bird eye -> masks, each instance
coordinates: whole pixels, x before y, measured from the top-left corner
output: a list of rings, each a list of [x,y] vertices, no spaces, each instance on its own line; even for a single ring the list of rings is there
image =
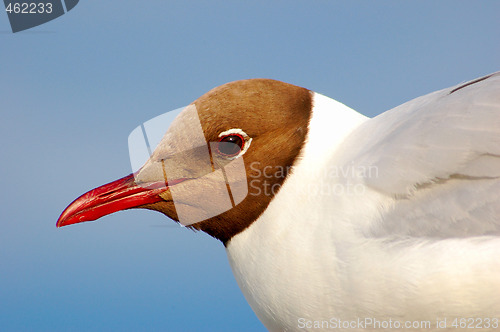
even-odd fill
[[[228,135],[222,136],[217,143],[217,147],[218,153],[226,157],[233,157],[239,154],[242,150],[245,143],[245,139],[241,135],[232,133]]]

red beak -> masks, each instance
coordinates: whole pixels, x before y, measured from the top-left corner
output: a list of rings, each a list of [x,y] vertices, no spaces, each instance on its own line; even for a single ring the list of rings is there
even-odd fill
[[[57,222],[56,226],[59,227],[82,222],[95,220],[103,216],[122,210],[139,207],[143,205],[155,203],[164,200],[158,195],[167,189],[166,183],[154,183],[147,187],[142,187],[137,185],[134,180],[134,173],[130,175],[94,189],[82,195],[70,204],[62,213]]]

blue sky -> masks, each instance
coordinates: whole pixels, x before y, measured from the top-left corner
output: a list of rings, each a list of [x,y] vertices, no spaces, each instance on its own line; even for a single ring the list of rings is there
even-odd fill
[[[231,273],[222,244],[208,236],[179,227],[159,213],[143,210],[120,212],[95,222],[55,229],[56,219],[69,202],[87,190],[130,173],[127,137],[136,126],[162,113],[187,104],[213,87],[233,80],[257,77],[273,78],[309,88],[338,100],[366,115],[373,116],[415,97],[496,71],[500,70],[500,45],[498,41],[500,4],[496,1],[273,1],[178,1],[110,1],[82,0],[71,12],[53,21],[28,31],[12,34],[6,14],[0,14],[0,108],[1,162],[0,301],[0,325],[3,331],[86,331],[90,330],[219,331],[261,331],[265,330],[245,301]]]

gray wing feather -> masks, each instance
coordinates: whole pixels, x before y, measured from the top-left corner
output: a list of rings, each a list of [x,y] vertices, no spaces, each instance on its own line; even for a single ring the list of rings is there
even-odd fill
[[[371,233],[376,236],[399,235],[426,237],[466,237],[484,235],[500,235],[500,72],[498,72],[458,86],[438,91],[413,100],[386,112],[362,124],[346,141],[345,148],[346,153],[345,165],[359,169],[370,167],[377,171],[360,175],[365,185],[380,193],[393,197],[393,205],[382,208],[380,221],[372,226]]]

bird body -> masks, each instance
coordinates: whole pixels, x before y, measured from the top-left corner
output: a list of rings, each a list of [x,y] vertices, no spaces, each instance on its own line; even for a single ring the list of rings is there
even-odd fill
[[[426,135],[453,135],[453,131],[444,131],[439,121],[454,120],[461,123],[459,130],[467,130],[466,125],[479,129],[466,117],[454,119],[464,111],[456,107],[451,115],[434,110],[429,116],[439,132],[417,122],[411,123],[411,115],[422,116],[421,103],[418,99],[384,114],[379,121],[367,120],[346,107],[320,102],[314,107],[310,127],[311,135],[294,170],[263,214],[249,228],[232,239],[226,249],[233,272],[246,298],[263,323],[272,331],[297,330],[300,317],[307,321],[354,320],[367,318],[390,319],[402,321],[430,320],[434,324],[437,319],[449,317],[497,317],[500,312],[500,230],[499,225],[500,193],[499,168],[485,169],[483,174],[461,174],[458,169],[446,174],[428,174],[424,182],[411,182],[411,167],[432,161],[416,154],[434,153],[415,145],[401,146],[405,139],[419,139],[406,136],[421,133],[423,139],[431,141],[434,137]],[[440,157],[445,160],[448,149],[469,151],[461,157],[474,165],[487,153],[499,153],[500,98],[491,93],[491,105],[485,107],[490,120],[482,114],[474,114],[487,132],[477,132],[484,141],[483,151],[471,151],[470,135],[459,137],[470,142],[460,142],[451,138]],[[390,169],[379,167],[370,159],[385,156],[401,159],[415,159],[402,168],[399,161]],[[447,208],[459,208],[462,218],[476,213],[476,220],[461,220],[450,214],[449,220],[439,219]],[[399,140],[388,139],[383,151],[373,151],[369,145],[381,146],[381,132],[386,136],[401,136]],[[345,132],[334,138],[328,127],[333,123],[351,124],[344,127]],[[458,192],[461,199],[471,200],[456,207],[448,205]],[[433,99],[451,98],[447,89],[433,95]],[[486,192],[488,201],[478,201],[473,194]],[[476,236],[467,236],[473,227],[478,228]],[[470,167],[461,160],[457,164],[466,170]],[[308,188],[307,183],[328,185]],[[487,218],[483,228],[479,216]],[[391,154],[390,147],[402,149]],[[438,163],[427,167],[441,167],[444,163]],[[498,77],[497,89],[500,93],[500,77]],[[329,176],[341,173],[348,176]],[[392,179],[403,183],[389,183]]]
[[[246,178],[236,177],[235,186],[221,182],[220,188],[230,188],[233,193],[233,208],[188,226],[208,233],[224,243],[233,273],[248,302],[264,325],[271,331],[326,330],[364,331],[377,328],[366,321],[430,322],[420,330],[446,330],[455,319],[480,319],[483,330],[496,330],[500,320],[500,72],[418,98],[370,119],[331,99],[308,90],[272,80],[252,80],[233,82],[211,91],[194,102],[206,142],[219,142],[210,149],[213,171],[226,169],[224,179],[231,175],[228,166],[244,160]],[[188,203],[186,196],[218,187],[214,174],[207,176],[194,166],[186,166],[185,159],[200,161],[199,151],[190,147],[189,156],[179,161],[180,131],[169,130],[148,162],[139,173],[106,185],[81,196],[59,217],[58,226],[94,219],[122,208],[142,207],[157,210],[182,223],[172,191],[178,190],[182,203],[200,211],[199,201]],[[153,172],[153,163],[164,165],[164,160],[170,160],[177,180],[163,179],[159,167]],[[248,193],[240,202],[234,192],[242,184],[248,184]],[[164,188],[137,187],[147,177],[147,183],[164,182]],[[226,141],[239,146],[236,150],[223,148]],[[446,326],[437,326],[446,318]],[[342,325],[341,321],[359,324]]]

